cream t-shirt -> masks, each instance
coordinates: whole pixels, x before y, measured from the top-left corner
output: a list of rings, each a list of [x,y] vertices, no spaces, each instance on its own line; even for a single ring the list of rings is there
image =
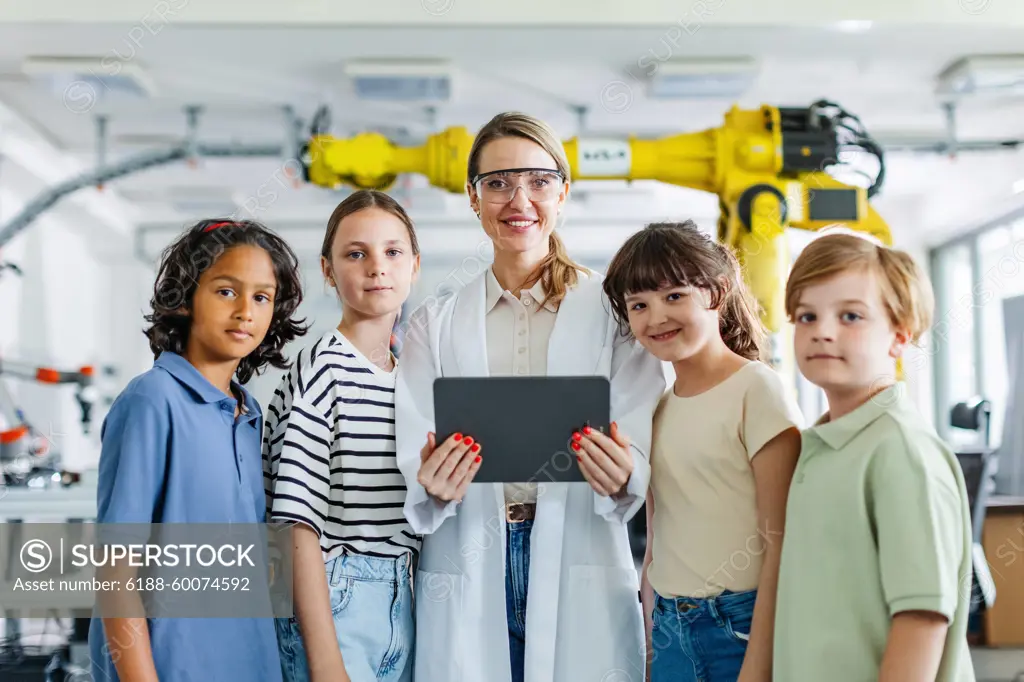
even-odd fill
[[[803,422],[798,406],[786,392],[780,376],[762,362],[749,362],[716,386],[694,397],[678,397],[670,387],[655,412],[651,484],[654,500],[652,559],[647,576],[656,593],[666,597],[688,596],[706,599],[727,590],[738,592],[757,588],[765,545],[758,527],[757,500],[751,460],[766,443],[788,428],[801,428]],[[777,529],[767,528],[768,537]]]

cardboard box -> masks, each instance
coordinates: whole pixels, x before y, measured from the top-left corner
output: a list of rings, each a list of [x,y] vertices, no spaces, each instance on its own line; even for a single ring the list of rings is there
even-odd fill
[[[984,615],[986,645],[993,647],[1024,647],[1024,498],[1010,499],[1001,499],[994,497],[987,510],[983,531],[983,545],[996,590],[995,603]]]

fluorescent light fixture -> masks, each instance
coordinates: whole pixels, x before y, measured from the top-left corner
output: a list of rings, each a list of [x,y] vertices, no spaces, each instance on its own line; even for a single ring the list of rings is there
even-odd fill
[[[449,100],[452,96],[453,79],[450,64],[442,61],[407,61],[378,60],[374,61],[355,61],[346,63],[344,71],[351,81],[356,94],[360,99],[380,101],[421,102],[441,102]]]
[[[1024,92],[1024,55],[998,55],[994,56],[977,56],[961,58],[946,68],[938,77],[937,92],[941,95],[956,97],[991,94],[1015,94]]]
[[[1024,193],[1024,178],[1016,181],[1013,185],[1013,191],[1015,194],[1020,193]]]
[[[736,58],[716,60],[671,60],[659,63],[648,84],[648,96],[653,98],[672,99],[717,98],[736,98],[745,93],[752,85],[757,76],[757,63],[751,58]]]
[[[101,58],[29,57],[23,61],[22,70],[28,76],[40,82],[58,96],[66,96],[71,86],[76,86],[84,91],[91,90],[96,98],[110,95],[123,95],[139,98],[147,98],[156,94],[156,87],[148,73],[140,64],[134,61],[124,61],[107,57]]]
[[[873,26],[874,21],[868,20],[843,20],[835,23],[833,26],[835,30],[846,33],[861,33],[869,31]]]

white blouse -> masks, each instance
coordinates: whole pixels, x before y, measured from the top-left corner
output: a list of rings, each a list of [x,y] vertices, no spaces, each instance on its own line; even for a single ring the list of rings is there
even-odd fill
[[[501,287],[494,274],[492,268],[488,268],[486,276],[486,327],[488,368],[491,376],[543,376],[547,374],[547,356],[549,339],[555,323],[557,308],[551,304],[538,305],[546,296],[540,280],[532,288],[521,292],[518,298]],[[506,502],[536,503],[537,483],[509,483],[504,486]]]

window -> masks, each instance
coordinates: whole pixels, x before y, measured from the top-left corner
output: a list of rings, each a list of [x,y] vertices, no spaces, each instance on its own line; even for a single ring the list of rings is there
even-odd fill
[[[949,428],[949,410],[954,403],[982,396],[992,402],[991,444],[994,448],[1000,445],[1006,410],[1010,395],[1003,314],[1003,300],[1024,294],[1024,210],[1018,215],[937,248],[932,253],[932,275],[936,296],[935,321],[932,334],[936,395],[936,423],[940,434],[955,444],[977,442],[977,435],[957,432]]]
[[[1003,300],[1024,293],[1024,219],[1015,224],[996,228],[985,232],[978,237],[979,264],[980,272],[977,285],[979,295],[976,302],[981,330],[980,338],[982,343],[981,364],[978,393],[992,402],[993,408],[991,431],[993,445],[998,446],[1002,433],[1004,414],[1008,400],[1008,373],[1003,316]]]

